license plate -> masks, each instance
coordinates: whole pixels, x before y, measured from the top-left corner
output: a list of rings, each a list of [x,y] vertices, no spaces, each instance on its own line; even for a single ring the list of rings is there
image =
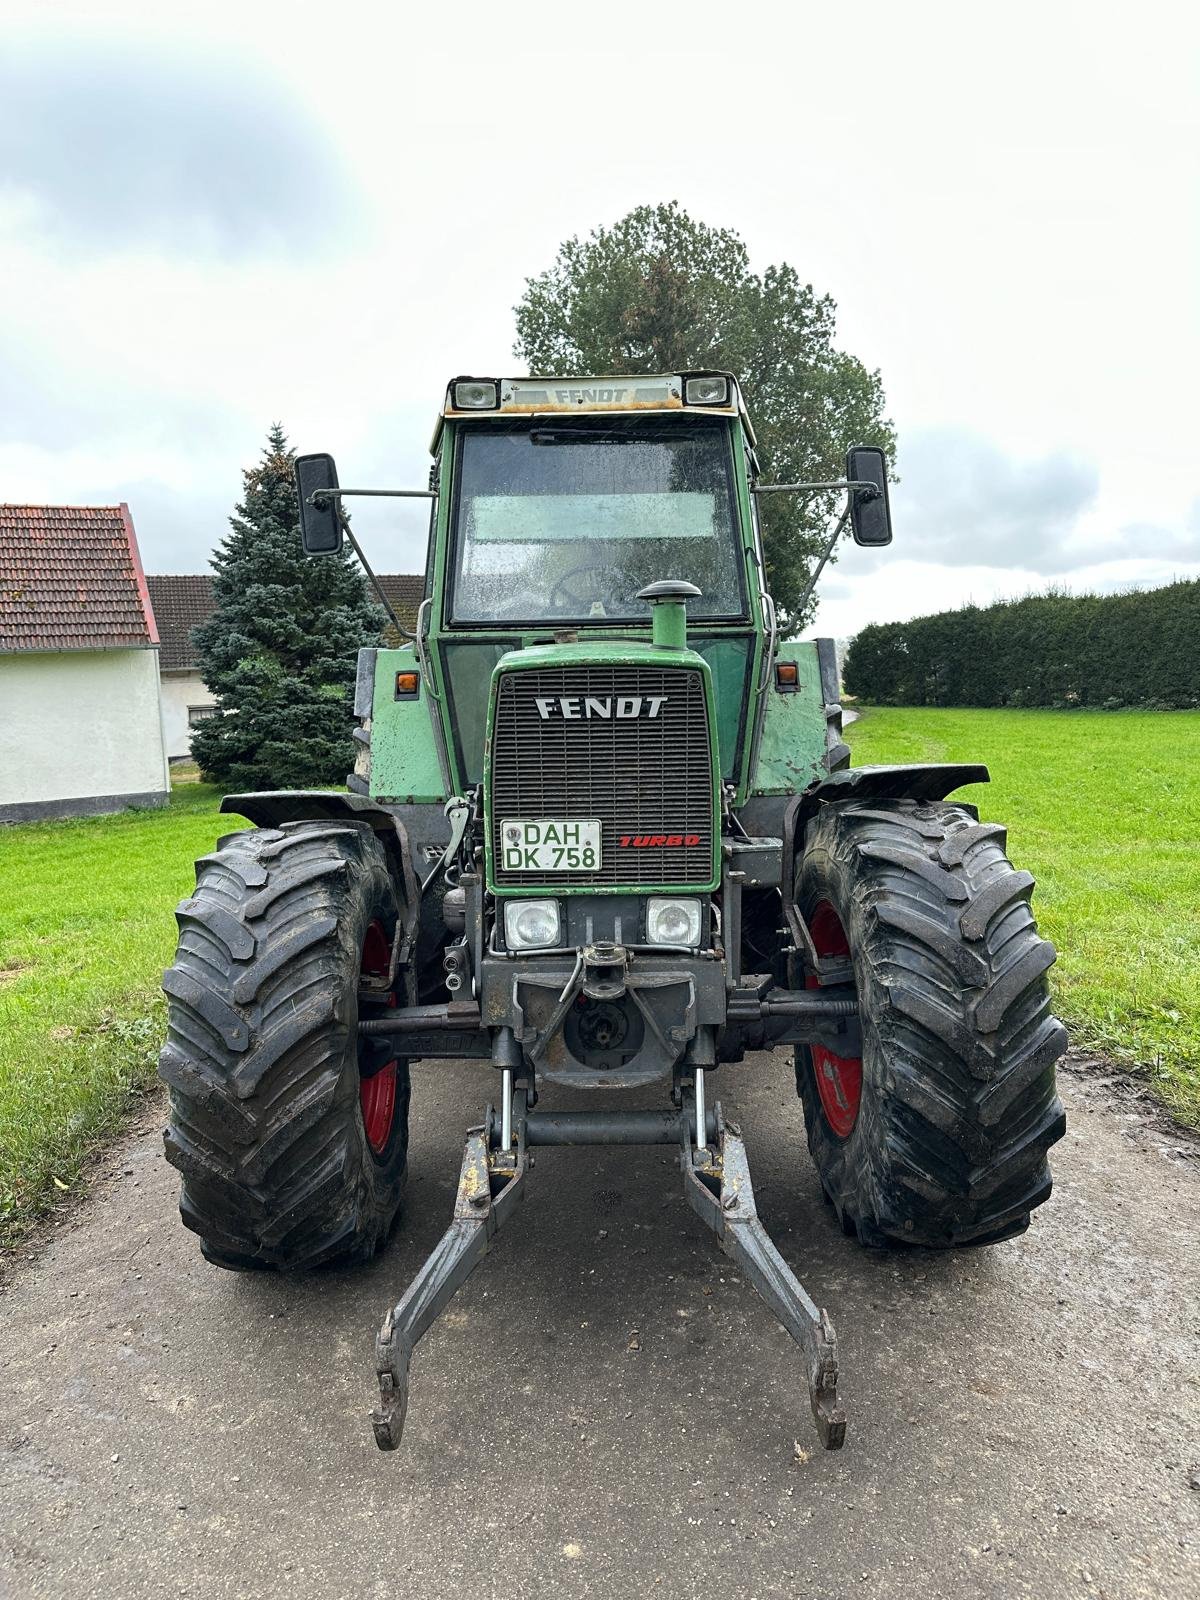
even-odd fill
[[[515,819],[502,821],[500,831],[503,870],[508,871],[547,873],[597,870],[601,861],[601,824],[599,820]]]

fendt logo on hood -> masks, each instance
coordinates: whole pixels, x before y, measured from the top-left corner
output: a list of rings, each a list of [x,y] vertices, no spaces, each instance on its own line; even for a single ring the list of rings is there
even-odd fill
[[[541,720],[550,720],[558,716],[565,720],[616,719],[658,718],[662,707],[667,703],[669,696],[570,696],[536,697],[535,701]]]

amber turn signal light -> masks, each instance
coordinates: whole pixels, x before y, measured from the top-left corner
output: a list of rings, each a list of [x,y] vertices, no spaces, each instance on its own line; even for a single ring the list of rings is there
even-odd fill
[[[419,673],[414,671],[402,671],[395,674],[395,695],[396,699],[415,698],[419,691]]]
[[[796,662],[782,661],[776,663],[775,670],[776,689],[780,692],[795,692],[798,688],[798,667]]]

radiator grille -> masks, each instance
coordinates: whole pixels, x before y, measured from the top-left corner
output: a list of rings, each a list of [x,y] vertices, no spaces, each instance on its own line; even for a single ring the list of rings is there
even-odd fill
[[[536,883],[603,886],[708,883],[712,876],[714,803],[708,715],[701,672],[689,668],[590,664],[504,673],[499,682],[491,765],[491,813],[495,882],[505,886]],[[504,869],[498,834],[503,819],[600,819],[602,861],[598,870],[548,874]],[[560,699],[609,701],[612,708],[640,697],[644,714],[650,697],[663,698],[658,715],[563,718],[559,710]],[[621,845],[622,836],[645,841],[656,836],[683,836],[681,844]],[[537,699],[554,703],[550,717],[540,715]]]

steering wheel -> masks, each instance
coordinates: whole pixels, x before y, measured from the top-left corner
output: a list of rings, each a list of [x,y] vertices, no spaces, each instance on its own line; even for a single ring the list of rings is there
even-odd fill
[[[588,563],[569,570],[552,584],[547,601],[549,608],[560,611],[565,615],[584,617],[590,615],[592,604],[613,598],[612,572],[610,567],[597,563]]]

